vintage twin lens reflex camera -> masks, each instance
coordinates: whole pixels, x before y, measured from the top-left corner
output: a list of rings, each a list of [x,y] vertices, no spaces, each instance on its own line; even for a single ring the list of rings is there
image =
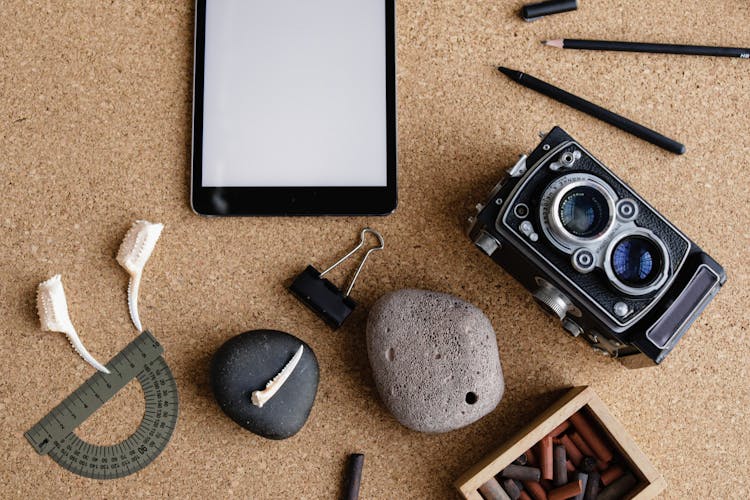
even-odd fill
[[[474,243],[530,291],[539,305],[548,313],[561,320],[565,330],[575,337],[583,337],[599,352],[619,359],[628,367],[650,366],[662,361],[727,280],[723,268],[565,132],[557,126],[546,135],[539,146],[526,158],[524,154],[492,191],[488,203],[477,206],[478,214],[470,219],[470,236]]]

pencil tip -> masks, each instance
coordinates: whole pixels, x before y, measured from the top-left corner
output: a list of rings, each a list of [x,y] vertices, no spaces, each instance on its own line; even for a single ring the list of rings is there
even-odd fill
[[[507,68],[504,66],[498,66],[497,69],[498,71],[508,77],[508,78],[517,79],[521,72],[513,69]]]
[[[556,39],[554,40],[547,40],[542,43],[546,45],[559,48],[564,48],[564,40],[560,39]]]

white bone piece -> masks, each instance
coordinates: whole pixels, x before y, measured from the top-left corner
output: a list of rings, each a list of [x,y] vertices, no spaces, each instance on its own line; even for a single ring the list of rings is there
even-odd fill
[[[251,396],[251,400],[254,405],[260,408],[276,394],[292,373],[301,358],[303,351],[303,345],[301,345],[292,358],[276,376],[267,383],[264,389],[259,391],[257,390],[252,392]]]
[[[98,362],[83,345],[70,320],[66,298],[60,275],[58,274],[38,285],[37,298],[37,306],[41,324],[43,330],[57,332],[65,334],[75,351],[87,362],[96,369],[105,373],[110,373],[108,369]]]
[[[130,273],[130,279],[128,289],[128,303],[130,316],[138,331],[143,331],[138,311],[138,299],[139,289],[142,273],[146,263],[150,257],[164,227],[163,224],[150,222],[142,220],[137,220],[128,231],[121,245],[116,258],[117,262]]]

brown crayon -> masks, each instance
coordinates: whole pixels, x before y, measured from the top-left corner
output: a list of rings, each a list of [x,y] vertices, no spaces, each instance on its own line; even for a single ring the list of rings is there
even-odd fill
[[[551,436],[544,436],[540,442],[540,465],[542,478],[550,480],[554,479],[553,464],[553,444]]]
[[[548,435],[553,437],[557,437],[564,432],[570,427],[570,423],[567,419],[559,425],[548,434]]]
[[[576,469],[573,463],[569,460],[567,460],[566,463],[566,468],[569,473],[571,472],[575,472],[576,470]]]
[[[547,495],[545,491],[539,482],[525,481],[524,480],[523,485],[525,489],[534,500],[548,500]]]
[[[582,489],[582,482],[578,480],[557,488],[549,492],[548,496],[548,500],[564,500],[569,498],[574,497],[581,493]]]
[[[574,432],[569,435],[571,440],[582,453],[586,457],[594,457],[594,453],[588,445],[578,433]],[[597,459],[596,464],[600,471],[607,469],[608,464]]]
[[[553,452],[553,484],[557,487],[564,485],[568,482],[568,472],[566,464],[567,458],[565,447],[562,445],[554,445]]]
[[[621,477],[625,474],[625,470],[621,466],[617,465],[614,465],[601,473],[601,481],[604,486],[608,486],[609,485]]]
[[[559,439],[560,443],[565,447],[567,454],[568,458],[572,461],[575,466],[578,466],[583,458],[583,455],[579,449],[567,435],[562,435]]]
[[[613,454],[606,445],[604,441],[589,423],[585,417],[580,413],[571,414],[570,420],[577,431],[589,446],[599,460],[604,462],[608,462],[612,460]]]
[[[532,500],[530,496],[524,491],[522,489],[520,496],[519,495],[519,500]]]
[[[523,481],[530,481],[539,482],[541,478],[541,472],[539,468],[516,465],[511,464],[501,471],[500,475],[505,478],[517,479]]]
[[[494,478],[495,477],[491,478],[481,486],[479,487],[479,491],[486,500],[510,500],[510,498],[506,492],[502,488],[498,481]]]

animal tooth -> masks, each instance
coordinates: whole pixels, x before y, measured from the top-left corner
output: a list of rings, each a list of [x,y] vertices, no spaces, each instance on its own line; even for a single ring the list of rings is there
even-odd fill
[[[128,231],[121,245],[116,258],[117,262],[130,273],[130,278],[128,289],[128,303],[130,316],[134,324],[139,331],[143,330],[139,316],[137,303],[142,272],[153,251],[163,229],[163,224],[150,222],[143,220],[137,220]]]
[[[262,408],[265,403],[272,398],[286,381],[294,370],[296,366],[301,358],[303,351],[303,345],[301,345],[292,358],[276,376],[267,383],[264,389],[259,391],[257,390],[252,392],[251,396],[251,400],[254,405],[260,408]]]
[[[82,358],[96,369],[105,373],[110,373],[108,369],[98,362],[83,345],[70,320],[66,298],[60,275],[59,274],[39,284],[37,292],[37,308],[43,330],[64,333],[75,350]]]

